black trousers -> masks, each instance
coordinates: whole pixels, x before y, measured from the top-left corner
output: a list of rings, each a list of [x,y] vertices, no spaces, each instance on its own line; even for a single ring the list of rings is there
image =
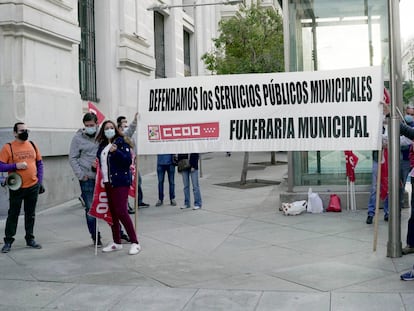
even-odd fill
[[[15,191],[9,190],[9,207],[5,230],[5,234],[4,243],[13,243],[17,228],[22,203],[24,203],[24,209],[25,233],[25,238],[27,242],[35,238],[33,234],[35,219],[35,210],[38,198],[39,184],[37,184],[29,188],[21,188]]]

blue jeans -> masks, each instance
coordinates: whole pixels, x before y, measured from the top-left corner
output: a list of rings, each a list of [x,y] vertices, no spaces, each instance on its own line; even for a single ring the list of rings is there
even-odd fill
[[[93,240],[95,238],[96,224],[96,218],[93,217],[88,215],[88,213],[92,204],[93,200],[95,181],[94,179],[89,179],[85,181],[81,180],[79,181],[81,190],[81,196],[85,203],[85,215],[88,228],[89,232]]]
[[[368,215],[370,216],[375,216],[376,194],[377,175],[378,169],[378,162],[374,161],[373,160],[372,171],[372,176],[371,189],[370,196],[368,204]],[[384,211],[384,215],[388,215],[388,194],[386,198],[384,201],[384,205],[383,207]]]
[[[35,220],[35,210],[38,198],[39,184],[35,184],[34,186],[27,188],[21,188],[15,191],[9,190],[9,205],[8,216],[6,222],[4,243],[13,243],[17,228],[18,220],[21,208],[22,203],[24,202],[24,217],[26,236],[25,234],[25,239],[27,242],[34,239],[33,233]]]
[[[191,169],[191,170],[192,171],[188,170],[181,172],[184,186],[184,194],[185,200],[184,202],[185,206],[191,206],[190,201],[190,177],[193,188],[194,198],[194,205],[197,206],[202,206],[202,202],[199,184],[198,174],[198,170]]]
[[[412,190],[411,199],[411,212],[410,217],[408,221],[407,240],[407,245],[411,246],[409,247],[414,247],[414,191],[413,193],[414,187],[414,177],[411,177],[411,186]]]
[[[175,168],[176,167],[171,164],[169,165],[157,165],[158,187],[158,197],[160,201],[163,201],[164,197],[164,182],[165,172],[167,172],[169,185],[169,196],[170,200],[176,199],[175,198]]]

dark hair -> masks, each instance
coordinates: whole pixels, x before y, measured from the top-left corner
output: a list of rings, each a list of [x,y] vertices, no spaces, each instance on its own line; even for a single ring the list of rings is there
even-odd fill
[[[87,122],[88,121],[94,121],[96,123],[98,122],[98,118],[97,118],[96,114],[92,113],[93,112],[90,112],[86,113],[83,117],[83,123]]]
[[[117,122],[118,128],[122,123],[122,121],[128,119],[124,116],[118,116],[117,118]]]
[[[104,142],[106,143],[109,142],[104,133],[106,124],[109,123],[111,123],[114,127],[115,131],[115,135],[113,139],[114,140],[118,137],[123,137],[123,135],[116,126],[116,124],[111,120],[107,120],[103,122],[96,137],[96,141],[100,144]]]
[[[410,102],[406,107],[406,109],[414,109],[414,103]]]
[[[13,130],[16,134],[18,130],[18,125],[26,124],[23,122],[18,122],[14,124]]]

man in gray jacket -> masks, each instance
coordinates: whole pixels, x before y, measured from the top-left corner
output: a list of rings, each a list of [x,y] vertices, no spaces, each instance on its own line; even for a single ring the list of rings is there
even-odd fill
[[[88,229],[95,244],[97,241],[98,246],[102,246],[100,233],[98,233],[98,241],[95,240],[96,234],[96,218],[92,217],[88,215],[89,210],[93,201],[94,190],[96,174],[96,165],[95,161],[98,149],[98,145],[95,140],[95,137],[97,133],[98,125],[97,115],[89,112],[84,115],[83,120],[84,128],[78,130],[72,140],[69,153],[69,161],[74,173],[78,179],[80,184],[81,194],[85,207],[85,213]]]

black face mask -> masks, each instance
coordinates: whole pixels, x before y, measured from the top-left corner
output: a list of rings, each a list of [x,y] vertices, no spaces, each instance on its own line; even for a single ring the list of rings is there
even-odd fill
[[[27,140],[29,135],[27,130],[21,133],[18,133],[17,137],[19,137],[17,138],[23,141],[26,141]]]

